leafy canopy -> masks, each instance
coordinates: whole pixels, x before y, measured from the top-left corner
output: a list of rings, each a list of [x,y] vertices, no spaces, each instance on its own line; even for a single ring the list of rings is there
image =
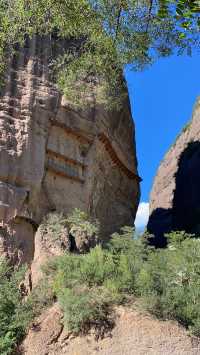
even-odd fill
[[[199,0],[74,0],[0,0],[0,69],[3,73],[5,66],[5,59],[8,51],[12,51],[18,43],[22,44],[26,35],[31,37],[35,34],[48,35],[56,34],[58,38],[69,38],[75,40],[55,63],[58,84],[67,96],[75,95],[79,101],[89,85],[96,95],[103,101],[109,92],[113,99],[123,96],[123,84],[121,78],[121,72],[124,65],[131,62],[134,69],[140,69],[149,64],[161,56],[167,56],[175,52],[181,53],[185,51],[191,52],[192,46],[199,46],[199,28],[200,24],[199,13]],[[97,84],[101,84],[102,90],[97,90]]]

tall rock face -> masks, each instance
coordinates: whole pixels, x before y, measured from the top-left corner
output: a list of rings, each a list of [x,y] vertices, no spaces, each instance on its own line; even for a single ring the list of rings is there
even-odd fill
[[[151,194],[150,203],[150,217],[148,225],[148,229],[150,233],[154,234],[153,243],[158,246],[166,246],[166,240],[164,234],[174,230],[183,230],[189,233],[200,234],[200,98],[198,98],[193,113],[192,119],[184,129],[166,155],[159,168],[156,176]]]
[[[134,125],[132,121],[128,101],[120,112],[107,112],[103,107],[96,104],[93,108],[78,110],[66,101],[52,81],[49,72],[49,63],[56,54],[56,40],[49,37],[42,38],[35,36],[31,41],[27,39],[24,48],[12,59],[8,69],[6,84],[1,93],[0,104],[0,253],[9,254],[15,259],[24,262],[32,260],[34,253],[34,238],[35,232],[43,217],[51,211],[55,211],[67,213],[76,207],[87,212],[90,216],[98,218],[102,227],[101,233],[104,238],[121,226],[133,224],[138,204],[140,194],[134,135]]]

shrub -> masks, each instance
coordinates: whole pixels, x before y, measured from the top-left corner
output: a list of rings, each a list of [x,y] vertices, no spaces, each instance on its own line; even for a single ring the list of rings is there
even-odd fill
[[[60,239],[60,237],[63,231],[63,229],[67,224],[67,220],[65,216],[61,213],[49,213],[43,220],[42,224],[40,225],[40,229],[42,233],[51,235],[54,240],[56,240]]]
[[[168,248],[161,250],[157,250],[150,253],[148,258],[141,269],[138,279],[138,288],[140,296],[145,300],[146,307],[155,314],[160,317],[173,319],[177,320],[192,331],[196,335],[200,336],[200,239],[195,239],[183,232],[176,232],[169,235],[169,243]]]
[[[44,279],[28,298],[25,303],[22,298],[18,286],[24,274],[23,270],[13,272],[4,261],[0,261],[0,354],[10,354],[14,347],[21,339],[25,333],[27,327],[33,319],[37,315],[57,297],[64,314],[64,322],[68,329],[76,333],[85,333],[93,326],[96,330],[97,337],[103,335],[113,324],[113,306],[139,297],[141,303],[151,312],[157,316],[166,319],[175,319],[185,326],[196,336],[200,336],[200,239],[196,239],[184,232],[173,232],[168,235],[168,247],[164,249],[155,249],[146,245],[145,238],[134,239],[134,229],[125,226],[120,233],[113,234],[110,242],[103,246],[98,245],[86,254],[74,254],[66,253],[61,256],[53,258],[43,267]],[[55,220],[50,217],[50,227],[47,222],[46,228],[53,228],[53,221],[61,226],[67,223],[69,227],[75,223],[79,226],[86,222],[86,215],[77,210],[67,220],[61,216]]]
[[[69,216],[68,215],[67,221],[70,227],[72,227],[74,225],[79,225],[84,222],[88,221],[88,217],[86,213],[82,211],[77,208],[75,208]]]
[[[35,317],[46,307],[52,303],[53,297],[51,289],[45,281],[41,282],[39,286],[35,288],[31,295],[26,299],[25,301],[21,292],[20,285],[24,279],[26,267],[15,270],[11,267],[8,264],[4,259],[0,259],[0,355],[7,355],[11,354],[16,346],[22,339],[26,333],[27,329]]]
[[[26,328],[33,316],[32,309],[28,302],[24,303],[19,289],[19,285],[24,276],[24,270],[17,271],[13,271],[2,258],[0,261],[0,354],[10,354],[13,350],[14,346],[18,343],[25,334]]]
[[[99,222],[96,220],[89,221],[89,216],[84,212],[76,208],[72,212],[68,217],[67,220],[68,225],[72,234],[74,229],[78,229],[82,231],[82,232],[86,232],[86,234],[90,237],[95,236],[93,235],[98,235],[99,231]]]
[[[64,228],[67,228],[69,233],[73,236],[76,237],[77,232],[85,233],[88,239],[92,238],[97,240],[99,231],[99,224],[97,220],[89,220],[88,215],[84,212],[76,208],[72,212],[69,216],[66,216],[62,213],[53,212],[48,214],[43,220],[42,224],[40,225],[40,229],[43,234],[49,234],[54,241],[60,240],[61,236],[62,238]]]
[[[53,277],[52,288],[64,312],[64,317],[69,329],[76,332],[83,331],[91,326],[100,327],[101,329],[106,328],[110,320],[111,309],[113,304],[119,304],[125,300],[127,294],[134,294],[137,277],[146,254],[144,243],[140,240],[133,240],[132,233],[126,236],[125,241],[120,234],[115,234],[112,240],[106,248],[98,245],[87,254],[83,255],[66,254],[51,261],[45,266],[45,275]]]
[[[145,243],[144,238],[134,239],[134,229],[129,227],[124,227],[121,229],[121,233],[114,233],[110,241],[107,246],[110,251],[115,259],[116,260],[118,273],[117,274],[117,282],[119,283],[121,291],[131,293],[137,293],[136,285],[136,281],[141,268],[148,255],[149,249]]]
[[[116,273],[116,266],[111,254],[100,246],[97,246],[85,255],[67,254],[61,257],[56,258],[49,263],[45,268],[45,274],[53,276],[52,288],[64,312],[64,321],[68,329],[76,333],[81,332],[85,333],[91,326],[95,327],[97,334],[103,334],[105,330],[113,326],[111,306],[119,301],[119,294],[116,290],[116,287],[111,289],[111,285],[106,284],[108,280],[112,280]]]
[[[77,286],[77,287],[71,289],[67,288],[62,292],[58,294],[58,299],[62,308],[64,312],[64,321],[66,325],[69,329],[75,333],[80,333],[78,332],[86,333],[91,327],[91,326],[95,328],[97,332],[97,336],[103,335],[106,330],[113,326],[113,323],[111,306],[115,301],[111,294],[109,294],[107,290],[103,288],[90,288]]]
[[[54,260],[47,266],[46,273],[53,275],[52,288],[62,307],[64,312],[65,321],[70,329],[76,332],[83,331],[96,324],[106,324],[106,317],[109,317],[113,305],[125,302],[132,297],[139,297],[145,307],[154,314],[165,319],[175,319],[187,327],[196,335],[200,336],[200,240],[192,237],[184,232],[173,232],[168,237],[169,243],[167,249],[159,249],[149,248],[142,239],[133,240],[133,230],[125,228],[121,233],[115,233],[105,248],[97,246],[85,255],[77,255],[67,254]]]

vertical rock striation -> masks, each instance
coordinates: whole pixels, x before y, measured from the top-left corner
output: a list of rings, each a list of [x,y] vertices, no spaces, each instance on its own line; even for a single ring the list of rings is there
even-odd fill
[[[193,113],[192,119],[184,129],[166,155],[159,168],[154,182],[150,200],[150,217],[148,225],[149,232],[155,235],[153,243],[158,246],[166,246],[166,240],[164,234],[174,230],[183,230],[189,233],[200,234],[200,144],[200,98],[198,98]]]
[[[105,239],[109,234],[123,225],[133,223],[137,208],[140,194],[134,136],[134,125],[132,121],[128,101],[120,112],[107,112],[103,107],[96,104],[92,109],[87,109],[78,110],[66,101],[51,79],[49,72],[49,64],[55,56],[57,51],[57,41],[51,37],[40,37],[36,36],[31,40],[27,39],[25,45],[11,61],[8,68],[6,83],[0,97],[0,250],[6,254],[21,262],[32,260],[34,253],[34,238],[35,232],[43,217],[50,211],[55,211],[67,213],[76,207],[88,212],[90,216],[98,218],[102,227],[102,235]],[[67,45],[65,40],[60,47]],[[9,234],[9,238],[4,237]]]

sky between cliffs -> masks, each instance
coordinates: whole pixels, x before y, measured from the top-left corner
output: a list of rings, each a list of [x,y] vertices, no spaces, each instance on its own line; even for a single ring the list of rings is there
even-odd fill
[[[133,115],[136,127],[136,138],[139,175],[144,179],[141,185],[141,201],[136,220],[136,226],[140,231],[146,225],[148,218],[148,204],[150,191],[152,187],[154,177],[158,167],[166,152],[186,123],[191,117],[196,98],[200,95],[200,53],[196,53],[191,57],[185,56],[173,57],[161,59],[151,67],[142,72],[131,72],[127,66],[126,73]]]

